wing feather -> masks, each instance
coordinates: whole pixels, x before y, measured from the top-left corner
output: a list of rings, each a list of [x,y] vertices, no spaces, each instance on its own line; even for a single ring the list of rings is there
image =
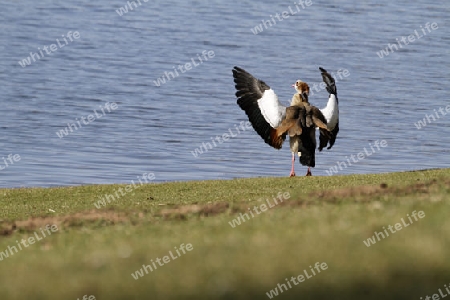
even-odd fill
[[[323,80],[326,85],[326,88],[329,93],[329,98],[326,108],[320,109],[327,122],[327,127],[331,132],[331,136],[327,136],[326,134],[321,134],[319,138],[320,142],[318,150],[320,151],[329,144],[328,149],[329,149],[334,145],[337,135],[339,131],[339,112],[337,92],[336,84],[334,78],[323,68],[319,67]]]
[[[280,149],[285,138],[285,137],[276,135],[276,129],[281,123],[285,117],[286,107],[280,103],[276,94],[265,82],[256,78],[241,68],[236,67],[232,70],[235,83],[237,102],[241,109],[245,111],[255,131],[262,137],[265,142],[276,149]]]

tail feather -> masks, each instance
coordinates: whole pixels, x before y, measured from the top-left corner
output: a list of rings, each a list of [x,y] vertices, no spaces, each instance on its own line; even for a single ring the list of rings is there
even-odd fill
[[[303,133],[300,137],[299,147],[298,150],[301,154],[300,155],[300,163],[305,166],[311,167],[315,167],[315,150],[316,146],[315,135],[315,128],[313,125],[312,127],[308,127],[303,129]]]

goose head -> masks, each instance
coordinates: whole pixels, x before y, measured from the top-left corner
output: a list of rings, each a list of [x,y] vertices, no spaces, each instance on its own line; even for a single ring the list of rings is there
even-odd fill
[[[310,89],[308,84],[307,83],[300,80],[298,80],[291,86],[295,88],[295,89],[300,95],[303,100],[303,101],[308,102],[308,98]]]

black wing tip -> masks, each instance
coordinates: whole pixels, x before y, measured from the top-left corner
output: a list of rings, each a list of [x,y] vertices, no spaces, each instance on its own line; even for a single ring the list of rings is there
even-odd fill
[[[243,89],[244,87],[247,91],[250,85],[256,85],[258,89],[259,87],[259,92],[264,93],[264,91],[270,89],[270,86],[268,85],[263,81],[255,77],[250,73],[239,67],[235,66],[232,70],[233,75],[235,84],[236,84],[235,87],[238,91]]]
[[[232,70],[233,74],[236,73],[245,73],[250,74],[242,68],[238,67],[239,66],[234,66]]]
[[[237,66],[233,66],[235,67],[232,70],[233,76],[236,80],[239,77],[253,77],[252,75],[243,69]]]
[[[329,77],[330,78],[334,81],[334,79],[328,72],[328,71],[321,67],[319,67],[319,71],[320,70],[322,75],[325,76]]]
[[[333,94],[337,96],[337,90],[335,82],[335,80],[324,68],[320,67],[319,66],[319,70],[321,71],[322,78],[324,82],[327,85],[326,90],[330,93],[328,94]]]

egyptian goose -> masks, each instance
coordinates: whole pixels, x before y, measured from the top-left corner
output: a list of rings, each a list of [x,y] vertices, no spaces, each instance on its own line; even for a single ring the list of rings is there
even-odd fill
[[[292,154],[292,164],[290,176],[295,176],[294,165],[296,152],[298,154],[300,163],[308,167],[307,176],[312,176],[310,167],[315,167],[315,155],[316,143],[315,128],[319,127],[319,152],[329,144],[328,150],[334,145],[339,128],[338,124],[339,118],[338,102],[335,82],[331,75],[324,68],[319,68],[327,90],[330,94],[327,105],[323,110],[309,104],[309,85],[298,79],[294,85],[297,93],[292,97],[291,106],[285,107],[280,103],[276,94],[265,82],[256,78],[241,68],[235,66],[232,71],[235,83],[237,102],[241,109],[245,111],[254,129],[264,140],[268,145],[280,150],[287,134],[290,138],[290,147]]]

